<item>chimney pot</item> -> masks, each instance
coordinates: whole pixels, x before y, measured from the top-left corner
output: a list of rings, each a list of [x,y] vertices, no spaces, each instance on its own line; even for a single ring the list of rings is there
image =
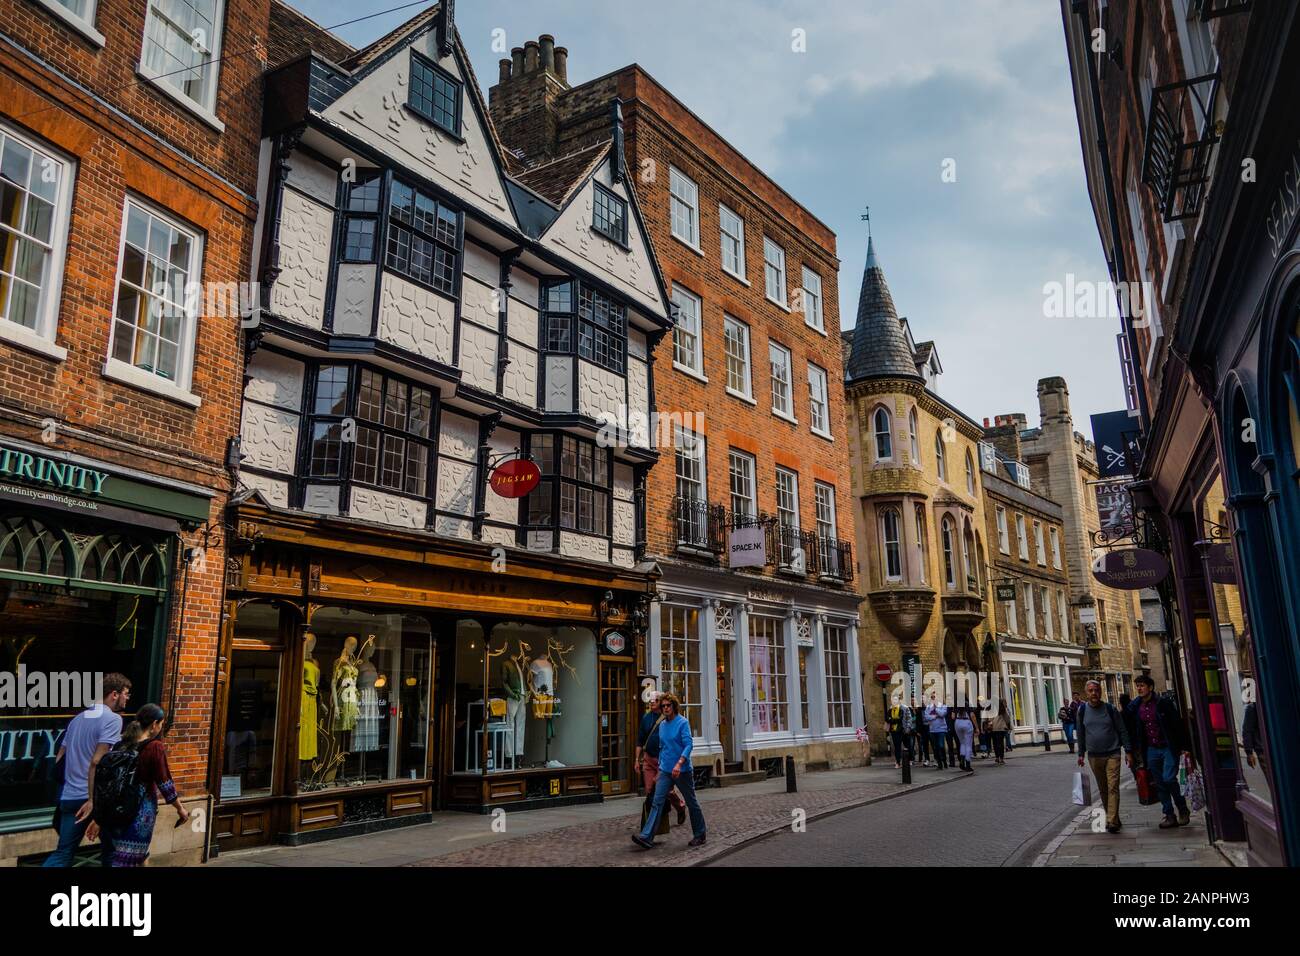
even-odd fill
[[[517,78],[523,74],[524,68],[525,50],[521,47],[516,47],[511,50],[512,62],[512,76]]]
[[[531,74],[537,70],[539,63],[539,46],[537,41],[530,40],[525,42],[524,67],[524,72]]]
[[[511,76],[511,72],[512,60],[502,58],[499,62],[499,82],[503,83],[509,80]]]
[[[567,86],[567,60],[568,52],[566,48],[560,47],[554,48],[554,56],[555,72],[558,79]]]
[[[554,55],[554,37],[548,34],[544,34],[539,37],[540,64],[543,70],[554,75],[555,70]]]

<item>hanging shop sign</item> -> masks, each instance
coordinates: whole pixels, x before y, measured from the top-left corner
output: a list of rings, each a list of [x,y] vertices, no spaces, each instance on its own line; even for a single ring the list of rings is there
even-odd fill
[[[1235,560],[1235,547],[1231,542],[1211,544],[1207,549],[1206,560],[1210,580],[1214,583],[1221,584],[1236,584],[1237,580]]]
[[[1125,478],[1121,480],[1096,482],[1094,485],[1101,531],[1112,541],[1136,533],[1136,529],[1132,498],[1129,492],[1130,479]]]
[[[529,459],[515,458],[503,462],[497,466],[491,474],[490,485],[493,491],[500,496],[507,498],[519,498],[525,496],[537,487],[541,477],[539,467]]]
[[[995,585],[996,599],[1001,602],[1011,602],[1017,600],[1016,585],[1013,580],[1012,582],[1000,582]]]
[[[1100,479],[1111,479],[1131,476],[1135,471],[1138,448],[1136,419],[1126,410],[1091,415],[1091,421]]]
[[[766,563],[764,528],[759,525],[735,528],[729,534],[729,567],[763,567]]]
[[[1094,563],[1092,571],[1094,578],[1103,585],[1125,590],[1136,590],[1154,586],[1164,579],[1169,573],[1168,561],[1157,552],[1140,548],[1128,548],[1103,553]]]

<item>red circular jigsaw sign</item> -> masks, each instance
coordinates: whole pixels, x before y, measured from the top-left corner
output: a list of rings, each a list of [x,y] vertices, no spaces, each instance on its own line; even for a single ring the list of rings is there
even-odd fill
[[[526,459],[511,459],[500,464],[492,473],[490,483],[492,490],[500,496],[508,498],[521,498],[537,487],[541,477],[539,467],[533,462]]]

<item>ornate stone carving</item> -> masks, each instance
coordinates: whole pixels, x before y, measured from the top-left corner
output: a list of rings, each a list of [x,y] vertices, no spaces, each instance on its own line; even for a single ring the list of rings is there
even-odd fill
[[[890,634],[901,643],[915,643],[924,632],[929,622],[934,608],[935,592],[927,588],[888,588],[870,592],[869,597],[873,609],[885,625]]]

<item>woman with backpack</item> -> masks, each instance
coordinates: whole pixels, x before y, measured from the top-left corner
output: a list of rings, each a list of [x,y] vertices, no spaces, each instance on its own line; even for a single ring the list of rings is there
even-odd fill
[[[156,820],[158,795],[177,810],[177,828],[189,820],[190,815],[180,801],[168,767],[166,747],[159,737],[166,714],[160,706],[150,703],[140,708],[134,721],[124,729],[121,741],[114,750],[124,755],[114,761],[105,760],[113,766],[120,762],[121,766],[112,777],[104,776],[96,780],[96,819],[102,829],[110,833],[114,844],[114,851],[110,865],[114,867],[131,867],[143,865],[148,856]],[[129,809],[133,802],[135,807],[135,815],[128,820],[107,817],[100,821],[101,811]],[[117,788],[110,802],[107,791],[101,796],[100,781]]]

